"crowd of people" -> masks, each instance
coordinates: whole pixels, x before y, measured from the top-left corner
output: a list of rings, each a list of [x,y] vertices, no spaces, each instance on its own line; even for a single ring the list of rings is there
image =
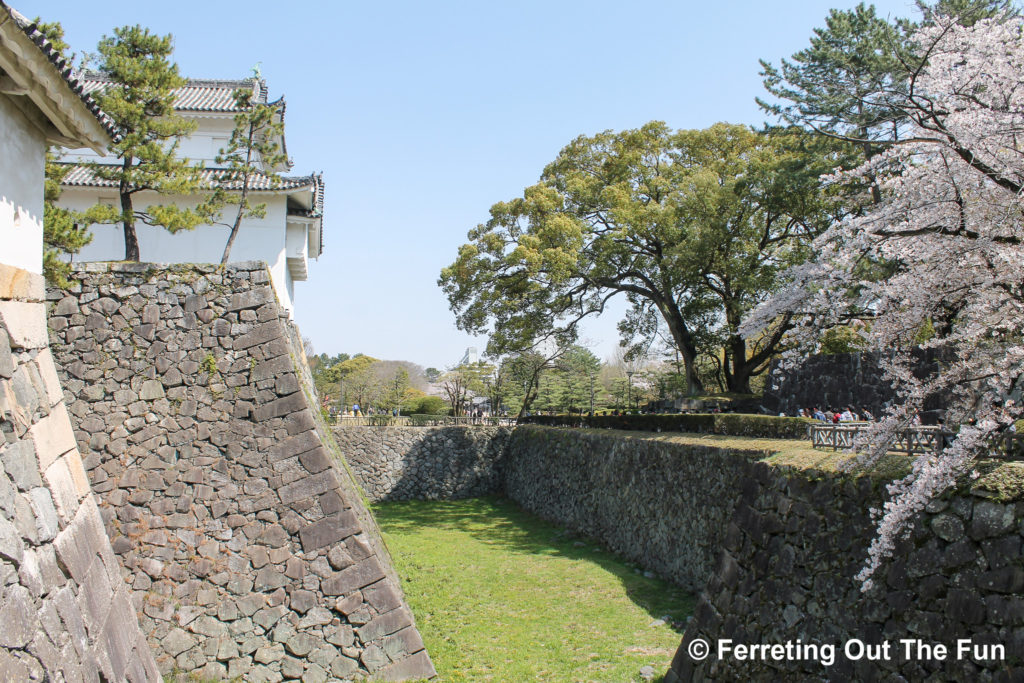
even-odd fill
[[[857,410],[853,407],[847,407],[843,409],[835,409],[830,407],[824,410],[816,406],[813,410],[802,408],[798,409],[796,416],[812,419],[827,423],[837,424],[849,422],[870,422],[875,420],[874,416],[866,409]]]

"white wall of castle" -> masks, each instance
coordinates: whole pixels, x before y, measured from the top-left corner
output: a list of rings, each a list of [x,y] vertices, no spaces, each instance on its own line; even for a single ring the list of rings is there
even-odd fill
[[[286,261],[287,256],[298,257],[296,253],[286,254],[287,234],[287,200],[283,194],[257,194],[249,201],[268,204],[266,216],[261,219],[244,219],[230,255],[230,261],[263,260],[270,266],[273,285],[281,304],[291,314],[294,310],[294,282]],[[219,263],[230,231],[227,227],[216,225],[201,225],[191,231],[182,231],[175,234],[137,222],[141,261],[160,263]],[[194,163],[216,168],[215,157],[227,144],[234,126],[233,114],[190,115],[186,116],[198,123],[197,131],[179,142],[178,155]],[[74,261],[113,261],[125,259],[123,229],[118,225],[92,225],[93,241],[74,257]],[[69,209],[84,210],[99,202],[119,207],[120,201],[114,189],[80,188],[65,188],[59,203]],[[163,197],[156,193],[144,192],[134,195],[134,208],[139,210],[150,204],[169,203],[184,207],[195,207],[200,198]],[[105,159],[88,149],[64,150],[62,157],[64,161],[97,161],[116,164],[116,159],[109,155]],[[221,221],[231,223],[236,207],[228,204]]]
[[[203,163],[207,167],[216,167],[215,159],[221,149],[226,148],[234,126],[233,114],[210,114],[208,115],[188,115],[184,117],[197,122],[197,129],[189,136],[180,140],[177,150],[178,157],[186,158],[193,164]],[[99,161],[105,163],[114,163],[118,161],[109,154],[105,159],[90,149],[64,150],[62,159],[69,162],[82,161]]]
[[[0,94],[0,262],[38,274],[42,272],[43,185],[46,143],[42,132],[12,102],[10,97]]]

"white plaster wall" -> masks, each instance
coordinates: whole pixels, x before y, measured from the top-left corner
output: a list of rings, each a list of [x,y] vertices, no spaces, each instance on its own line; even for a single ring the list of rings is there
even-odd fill
[[[13,104],[8,96],[0,95],[0,262],[38,274],[42,272],[42,237],[44,174],[46,143],[42,132]]]
[[[287,267],[285,247],[287,210],[285,196],[255,194],[253,201],[267,203],[266,216],[262,219],[244,219],[231,251],[230,261],[263,260],[269,265],[274,288],[281,303],[291,314],[293,310],[293,289]],[[173,234],[161,228],[136,222],[141,261],[160,263],[219,263],[230,232],[229,227],[216,225],[201,225],[190,231],[183,231]],[[123,231],[119,225],[91,225],[93,241],[74,257],[74,261],[110,261],[123,260],[125,255]],[[84,210],[100,201],[120,206],[116,191],[87,188],[65,188],[60,200],[61,205],[71,209]],[[195,207],[200,198],[164,197],[156,193],[142,192],[134,195],[135,209],[141,209],[150,204],[170,202],[180,206]],[[228,205],[221,219],[231,223],[236,207]]]
[[[182,114],[183,117],[197,122],[196,131],[179,142],[178,155],[196,163],[200,162],[207,167],[217,166],[215,159],[220,149],[226,147],[234,126],[233,114],[192,116],[187,114]],[[95,161],[104,159],[90,149],[65,150],[62,156],[63,160],[71,162],[86,160]],[[116,163],[116,159],[108,156],[105,162]]]

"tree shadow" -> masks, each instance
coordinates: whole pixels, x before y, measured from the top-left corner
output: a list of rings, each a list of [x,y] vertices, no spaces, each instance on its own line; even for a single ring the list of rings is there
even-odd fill
[[[440,501],[392,501],[373,504],[373,510],[378,523],[386,533],[406,533],[427,527],[457,530],[489,545],[498,545],[506,553],[534,556],[555,556],[594,564],[620,581],[629,600],[645,611],[654,619],[669,617],[664,623],[681,635],[693,610],[696,596],[691,592],[653,576],[609,551],[598,542],[552,524],[521,508],[512,500],[498,496]]]

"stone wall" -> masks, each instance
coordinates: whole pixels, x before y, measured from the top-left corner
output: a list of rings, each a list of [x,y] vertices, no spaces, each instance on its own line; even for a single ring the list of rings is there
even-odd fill
[[[109,681],[158,682],[160,678],[154,658],[142,633],[120,567],[104,530],[100,510],[88,484],[47,339],[42,276],[0,264],[0,506],[0,680],[9,681]]]
[[[504,453],[511,429],[507,427],[338,427],[333,430],[334,439],[370,502],[386,500],[448,500],[488,495],[503,491]]]
[[[770,367],[761,406],[772,415],[782,412],[792,416],[801,408],[812,409],[818,406],[822,409],[851,407],[869,410],[878,418],[897,398],[890,379],[886,379],[880,363],[881,354],[873,352],[858,352],[815,355],[802,360],[796,367],[783,369],[777,360]],[[921,378],[934,371],[942,354],[933,349],[925,351],[917,349],[915,373]],[[932,398],[925,403],[926,421],[933,425],[944,405],[940,398]]]
[[[545,427],[517,426],[509,441],[505,470],[505,493],[526,509],[543,518],[600,541],[617,554],[684,587],[694,590],[702,588],[717,565],[723,534],[739,495],[736,483],[748,475],[752,459],[764,456],[756,450],[748,453],[682,445],[658,439],[633,437],[609,430],[566,430]]]
[[[77,439],[114,551],[119,555],[143,629],[164,672],[176,669],[213,678],[243,677],[246,681],[379,679],[393,681],[435,674],[378,533],[320,418],[287,315],[275,298],[265,264],[247,263],[221,267],[99,263],[76,270],[69,290],[51,292],[50,330]]]
[[[951,495],[930,505],[910,537],[895,548],[895,560],[882,567],[877,587],[864,594],[854,576],[861,569],[874,528],[867,509],[882,502],[881,488],[864,479],[855,482],[832,477],[813,480],[758,464],[752,477],[742,481],[742,498],[728,526],[717,570],[704,590],[665,683],[707,680],[934,680],[1009,681],[1024,678],[1024,571],[1020,546],[1024,529],[1024,503],[999,503],[976,495]],[[835,664],[827,667],[816,661],[744,661],[712,655],[699,663],[691,658],[686,647],[698,637],[712,644],[724,637],[738,643],[784,644],[788,641],[835,645]],[[844,655],[844,644],[853,637],[872,645],[890,642],[891,659],[878,661],[852,661]],[[947,661],[906,659],[900,639],[916,639],[946,645],[951,653]],[[983,662],[957,659],[957,639],[1005,647],[1005,659]]]
[[[721,680],[1019,680],[1024,676],[1024,502],[1000,502],[1024,477],[1024,465],[1005,464],[997,477],[983,479],[933,504],[879,575],[879,587],[865,594],[856,580],[875,530],[868,510],[883,503],[886,480],[774,466],[762,462],[765,452],[716,449],[672,443],[668,438],[611,431],[519,426],[507,438],[501,466],[507,495],[535,514],[602,542],[619,555],[682,586],[701,591],[701,597],[665,682]],[[698,637],[713,643],[724,637],[738,643],[832,643],[839,650],[834,664],[827,668],[817,662],[706,660],[694,662],[686,647]],[[975,643],[1004,645],[1004,661],[907,662],[898,654],[899,640],[908,638],[955,647],[958,638],[971,638]],[[418,449],[416,461],[445,462],[446,444],[442,440],[412,439],[404,431],[367,427],[345,429],[363,433],[358,451],[372,458],[375,442],[388,460],[401,457],[405,449]],[[853,637],[873,645],[889,640],[894,650],[891,661],[854,663],[842,656],[842,645]],[[478,437],[474,462],[491,449]],[[437,493],[427,468],[427,490]]]

